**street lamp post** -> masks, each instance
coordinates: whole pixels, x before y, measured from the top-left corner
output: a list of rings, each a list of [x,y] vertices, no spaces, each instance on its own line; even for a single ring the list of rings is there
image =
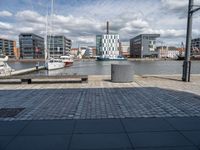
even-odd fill
[[[187,29],[186,44],[185,61],[184,59],[183,65],[183,69],[182,80],[186,82],[190,82],[190,77],[191,63],[190,58],[191,48],[192,32],[192,19],[193,15],[196,11],[200,10],[200,7],[194,8],[194,0],[189,0],[188,13]]]

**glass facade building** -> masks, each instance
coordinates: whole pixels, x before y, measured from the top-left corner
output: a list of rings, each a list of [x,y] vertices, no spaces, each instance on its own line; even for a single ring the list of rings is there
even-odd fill
[[[142,34],[140,35],[139,35],[135,37],[130,40],[130,53],[131,57],[136,58],[153,57],[158,57],[159,53],[156,50],[156,38],[160,37],[160,35],[158,34]]]
[[[5,39],[1,39],[0,37],[0,55],[8,56],[10,58],[15,58],[15,54],[14,53],[16,49],[16,42],[11,40]]]
[[[39,59],[44,58],[44,38],[32,33],[23,33],[19,35],[20,54],[20,58],[23,59]]]
[[[49,51],[50,57],[54,57],[55,58],[59,57],[63,55],[70,54],[72,44],[71,40],[62,35],[58,35],[56,36],[47,36],[47,48]]]

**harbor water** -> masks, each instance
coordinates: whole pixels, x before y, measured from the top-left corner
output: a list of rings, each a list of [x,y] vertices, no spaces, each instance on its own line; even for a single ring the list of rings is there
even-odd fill
[[[150,60],[140,61],[104,61],[86,60],[82,60],[80,61],[74,61],[73,65],[69,67],[57,70],[47,71],[48,70],[43,70],[36,72],[32,73],[35,74],[50,75],[65,74],[74,75],[72,74],[83,75],[110,75],[111,73],[111,64],[129,64],[133,65],[134,70],[135,74],[139,75],[156,74],[164,74],[168,75],[173,74],[180,74],[182,73],[182,69],[183,61],[154,61]],[[9,62],[9,65],[16,70],[24,69],[28,68],[35,67],[35,66],[37,62]],[[192,71],[191,69],[192,74],[200,74],[200,61],[193,61],[192,64]],[[40,65],[44,65],[44,62],[40,62]]]

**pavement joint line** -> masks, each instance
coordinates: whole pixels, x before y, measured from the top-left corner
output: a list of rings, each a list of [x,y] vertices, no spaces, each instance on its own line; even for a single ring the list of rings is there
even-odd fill
[[[74,132],[77,122],[77,120],[74,120],[74,122],[72,132],[69,139],[69,143],[67,147],[67,150],[70,150],[71,145],[73,137],[75,130]]]
[[[120,117],[120,122],[126,135],[128,139],[130,144],[131,144],[131,148],[134,149],[135,149],[134,145],[131,141],[131,138],[130,138],[128,133],[126,129],[124,124],[123,123],[121,118]]]
[[[199,146],[194,143],[181,132],[181,130],[179,130],[171,123],[165,118],[163,119],[168,122],[172,127],[176,129],[176,133],[177,132],[181,135],[190,143],[196,148],[199,149]],[[173,116],[172,118],[174,118]],[[188,118],[189,118],[189,117],[188,116]]]
[[[31,120],[29,120],[25,126],[24,124],[24,127],[20,130],[19,131],[11,140],[7,143],[3,149],[6,149],[9,145],[11,143],[15,140],[24,129],[33,121]]]

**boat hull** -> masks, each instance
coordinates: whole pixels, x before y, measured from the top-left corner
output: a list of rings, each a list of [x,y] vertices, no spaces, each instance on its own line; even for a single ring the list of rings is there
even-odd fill
[[[53,70],[60,69],[65,67],[65,63],[61,62],[47,62],[46,65],[47,70]]]
[[[68,62],[64,62],[65,66],[66,67],[71,66],[73,63],[73,61],[66,61]]]
[[[97,57],[97,59],[95,60],[100,61],[126,61],[128,59],[122,58],[105,58]]]

